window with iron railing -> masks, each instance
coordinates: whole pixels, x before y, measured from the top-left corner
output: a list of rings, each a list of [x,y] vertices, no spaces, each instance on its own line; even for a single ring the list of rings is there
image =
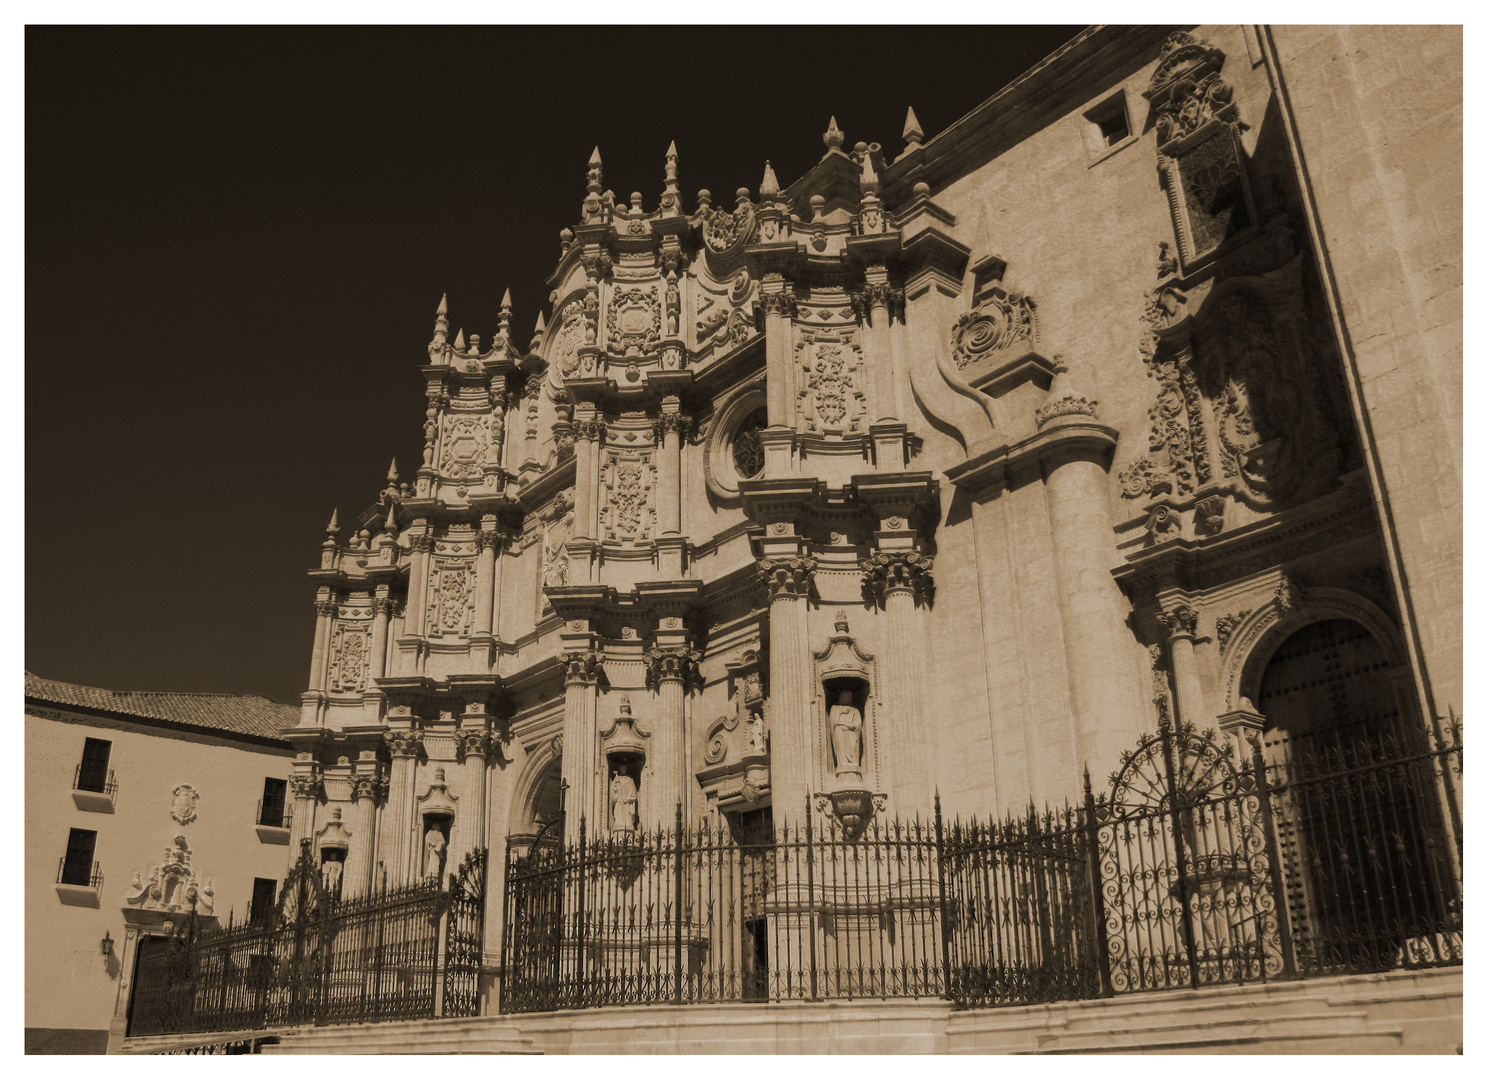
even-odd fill
[[[278,880],[255,877],[248,915],[250,923],[267,923],[274,909]]]
[[[118,790],[113,771],[109,767],[112,742],[86,737],[82,758],[75,772],[74,790],[114,795]]]
[[[257,815],[257,825],[284,828],[289,828],[292,811],[286,800],[287,782],[283,779],[269,777],[264,780],[263,796],[258,804]]]
[[[70,829],[66,853],[59,861],[58,884],[101,887],[102,877],[98,863],[94,861],[97,835],[95,830]]]

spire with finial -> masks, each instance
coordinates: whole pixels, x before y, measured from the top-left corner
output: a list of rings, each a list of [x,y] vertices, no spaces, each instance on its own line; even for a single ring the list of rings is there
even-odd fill
[[[678,216],[682,213],[678,168],[678,156],[674,139],[669,145],[666,153],[665,164],[664,189],[660,199],[660,211],[663,216]]]
[[[602,163],[599,149],[596,145],[588,162],[587,179],[587,192],[597,196],[601,194],[603,189],[602,174]]]
[[[509,288],[504,291],[499,311],[499,333],[502,338],[509,338],[511,326],[512,308],[511,294]]]
[[[823,141],[829,152],[834,149],[840,148],[844,140],[843,132],[838,127],[834,115],[829,120],[828,130],[823,135]]]
[[[921,128],[913,107],[909,106],[907,110],[906,120],[902,136],[907,144],[906,153],[918,148],[923,143],[924,133]]]
[[[534,352],[540,348],[545,339],[546,327],[544,317],[540,309],[537,315],[536,324],[529,345],[529,352]]]
[[[1082,418],[1098,419],[1098,401],[1088,397],[1076,390],[1069,374],[1070,368],[1062,354],[1055,354],[1052,365],[1054,374],[1045,401],[1034,411],[1037,428],[1041,429],[1050,422],[1068,417],[1078,421]],[[1061,419],[1061,423],[1071,422]]]
[[[767,159],[759,191],[761,201],[779,194],[780,189],[770,161]]]
[[[391,542],[396,536],[397,529],[396,524],[396,507],[390,503],[387,516],[384,522],[384,542]]]
[[[430,346],[431,350],[442,347],[446,343],[448,326],[447,315],[447,294],[443,294],[436,310],[436,318],[433,336]]]
[[[327,537],[333,543],[339,531],[338,516],[338,509],[334,508],[326,529]]]
[[[871,153],[865,152],[862,158],[862,165],[860,179],[860,189],[863,194],[877,193],[879,189],[879,179],[873,164]]]
[[[389,471],[386,478],[390,485],[396,486],[399,478],[396,461],[396,456],[391,459]]]
[[[457,333],[454,345],[455,351],[464,351],[466,347],[465,340],[463,333],[463,327]]]

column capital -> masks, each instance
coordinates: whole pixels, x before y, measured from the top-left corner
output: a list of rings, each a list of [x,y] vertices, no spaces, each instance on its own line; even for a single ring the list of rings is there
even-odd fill
[[[387,781],[379,772],[361,773],[354,776],[352,782],[352,796],[355,801],[370,800],[376,800],[386,795]]]
[[[326,600],[318,600],[315,604],[315,609],[318,616],[333,616],[337,613],[338,605],[334,599],[328,599]]]
[[[381,596],[383,597],[374,597],[371,603],[371,610],[374,616],[385,616],[390,615],[393,611],[394,605],[393,600],[389,597]]]
[[[384,733],[384,741],[392,757],[416,757],[421,746],[421,736],[417,731],[406,729],[388,731]]]
[[[410,545],[412,551],[425,554],[429,554],[433,552],[435,547],[435,541],[432,533],[426,532],[411,538]]]
[[[606,427],[603,418],[592,418],[574,419],[573,424],[573,434],[576,441],[587,441],[599,443],[603,443]]]
[[[770,599],[783,595],[805,597],[810,590],[811,578],[817,566],[816,560],[808,556],[783,558],[762,558],[757,561],[757,576],[766,589]]]
[[[675,432],[685,440],[692,424],[692,417],[679,412],[663,412],[652,420],[652,425],[658,444],[665,434]]]
[[[1163,627],[1170,641],[1183,640],[1193,641],[1197,620],[1197,614],[1193,608],[1183,604],[1179,604],[1170,608],[1156,612],[1155,617]]]
[[[701,653],[687,646],[657,646],[645,651],[643,661],[651,679],[658,683],[670,681],[681,683],[685,689],[688,684],[696,680]]]
[[[482,529],[476,533],[477,550],[483,551],[488,548],[492,548],[499,554],[502,539],[502,535],[498,530],[490,529]]]
[[[933,557],[915,551],[889,552],[877,551],[860,561],[859,566],[867,584],[881,600],[896,592],[905,592],[922,597],[933,588]]]
[[[319,796],[321,788],[321,775],[312,766],[312,770],[299,771],[290,776],[288,782],[289,789],[295,799],[313,799]]]
[[[788,288],[778,292],[762,292],[759,297],[759,302],[763,311],[767,316],[774,315],[785,317],[793,317],[796,313],[796,299],[792,291]]]
[[[565,670],[565,686],[593,685],[597,680],[602,654],[596,650],[586,649],[558,653],[558,658]]]
[[[485,758],[491,747],[491,740],[488,732],[483,728],[466,728],[457,730],[457,751],[461,761],[474,757]]]

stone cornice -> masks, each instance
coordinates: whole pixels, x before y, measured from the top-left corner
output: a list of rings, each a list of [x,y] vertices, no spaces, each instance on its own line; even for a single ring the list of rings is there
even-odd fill
[[[1014,444],[1004,444],[969,457],[967,461],[945,471],[950,482],[976,495],[1007,481],[1009,475],[1024,466],[1042,460],[1055,454],[1088,455],[1095,457],[1107,467],[1118,438],[1117,429],[1093,421],[1085,422],[1067,417],[1065,422],[1045,429]]]

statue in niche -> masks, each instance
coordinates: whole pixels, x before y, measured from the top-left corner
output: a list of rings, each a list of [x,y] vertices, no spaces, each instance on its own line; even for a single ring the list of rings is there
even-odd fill
[[[762,713],[754,712],[751,719],[748,749],[748,754],[752,756],[764,756],[767,752],[767,744],[764,730]]]
[[[617,770],[610,782],[609,795],[612,813],[612,831],[621,832],[632,832],[636,827],[638,789],[633,778],[626,772]]]
[[[837,704],[831,707],[828,717],[837,776],[859,775],[861,768],[862,715],[852,703],[851,691],[844,690],[839,693]]]
[[[425,864],[424,874],[426,878],[439,878],[446,844],[445,837],[437,824],[431,824],[425,836],[424,842]]]
[[[343,869],[343,865],[340,860],[328,859],[323,866],[323,887],[326,892],[334,897],[339,895]]]

